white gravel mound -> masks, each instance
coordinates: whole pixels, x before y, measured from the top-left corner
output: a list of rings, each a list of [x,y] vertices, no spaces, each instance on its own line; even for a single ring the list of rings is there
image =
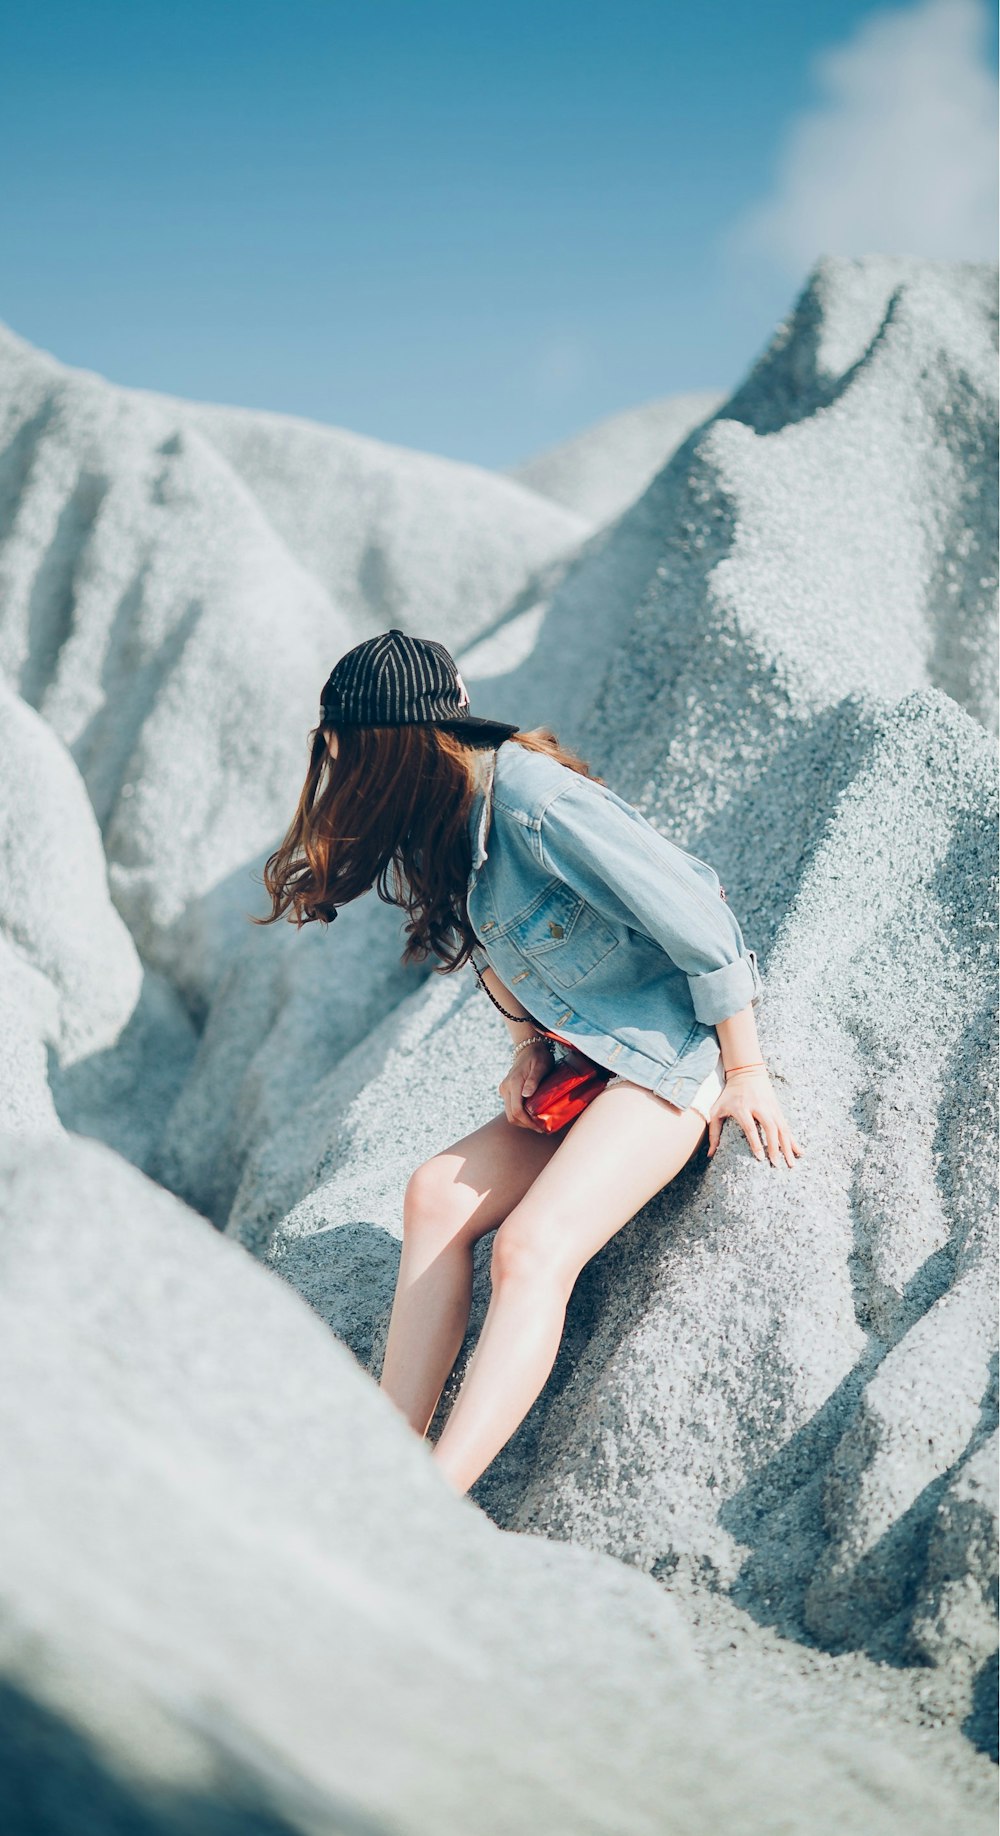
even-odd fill
[[[621,514],[638,497],[693,429],[719,409],[727,398],[721,391],[701,391],[676,394],[608,416],[567,440],[506,470],[508,476],[584,517],[593,525],[605,524]]]
[[[100,832],[84,783],[72,757],[44,720],[0,681],[0,1126],[18,1130],[68,1127],[103,1137],[141,1166],[148,1161],[190,1065],[196,1041],[192,1024],[172,987],[153,971],[145,972],[128,929],[111,901]]]
[[[996,272],[969,264],[823,260],[742,386],[688,434],[630,507],[598,529],[518,485],[302,423],[112,388],[0,334],[0,1187],[0,1409],[14,1504],[0,1519],[3,1659],[13,1722],[56,1754],[61,1782],[88,1741],[93,1783],[174,1826],[230,1792],[283,1827],[414,1830],[916,1830],[984,1827],[997,1659]],[[755,1162],[732,1123],[711,1166],[697,1156],[582,1272],[550,1383],[466,1505],[443,1493],[428,1456],[376,1393],[409,1173],[495,1112],[509,1036],[471,977],[401,971],[401,917],[369,894],[331,926],[253,928],[263,862],[292,815],[324,673],[387,609],[454,646],[477,713],[553,726],[654,823],[716,866],[764,973],[761,1043],[805,1156],[792,1171]],[[567,456],[566,478],[610,480],[624,429],[609,425]],[[431,1431],[445,1420],[488,1303],[490,1242],[477,1246],[472,1322]]]
[[[493,474],[283,418],[204,410],[169,397],[113,386],[92,372],[68,369],[3,327],[0,337],[0,500],[7,506],[0,535],[0,673],[63,738],[83,774],[103,835],[112,895],[145,959],[171,977],[199,1021],[234,947],[245,935],[249,860],[276,845],[304,776],[307,732],[316,719],[320,688],[337,656],[369,631],[384,628],[390,574],[409,583],[404,608],[456,646],[497,617],[539,564],[575,545],[584,528],[578,519]]]
[[[27,963],[0,933],[0,1128],[15,1132],[58,1132],[61,1126],[52,1097],[48,1076],[47,1042],[59,1037],[59,1002],[54,986],[42,973]]]
[[[516,598],[535,569],[576,548],[587,533],[586,513],[550,502],[549,494],[479,467],[396,446],[289,415],[196,403],[172,404],[210,441],[249,488],[291,554],[326,587],[361,637],[395,625],[418,634],[431,632],[455,651]]]
[[[760,1722],[728,1691],[708,1691],[676,1610],[657,1585],[594,1552],[504,1535],[439,1479],[429,1455],[346,1351],[284,1284],[102,1145],[66,1139],[34,1147],[0,1136],[0,1394],[6,1499],[0,1530],[0,1640],[6,1733],[0,1807],[53,1836],[71,1836],[84,1806],[94,1827],[237,1828],[400,1832],[400,1836],[498,1836],[531,1826],[561,1836],[766,1834],[779,1827],[862,1836],[935,1836],[957,1816],[971,1833],[989,1828],[986,1793],[956,1789],[876,1736],[797,1747],[788,1729]]]
[[[587,568],[605,579],[626,523],[635,557],[642,523],[649,579],[594,710],[575,727],[551,718],[653,820],[715,863],[763,964],[768,995],[758,1023],[787,1110],[810,1155],[788,1178],[751,1162],[733,1132],[713,1168],[692,1167],[583,1274],[557,1369],[533,1413],[475,1491],[500,1522],[602,1546],[685,1589],[709,1585],[805,1648],[855,1652],[921,1679],[918,1715],[991,1739],[983,1695],[995,1670],[996,1624],[986,1532],[988,1502],[963,1503],[995,1419],[996,1131],[996,762],[989,695],[992,555],[985,483],[994,454],[988,274],[940,265],[823,263],[735,404],[765,430],[723,414],[676,460],[600,552],[588,544],[561,596],[587,626]],[[414,995],[318,1087],[314,1101],[247,1160],[227,1227],[300,1289],[375,1371],[388,1315],[405,1178],[419,1160],[494,1113],[507,1036],[477,995],[436,985]],[[839,508],[853,454],[873,497],[853,542]],[[469,1339],[438,1412],[443,1421],[488,1300],[488,1251],[482,1251]],[[776,569],[793,538],[802,596],[796,608]],[[931,585],[943,567],[950,581],[951,630]],[[953,530],[940,553],[921,530]],[[800,457],[798,473],[780,457],[787,439]],[[961,682],[939,664],[962,655]],[[544,628],[523,668],[544,657]],[[953,1573],[943,1552],[965,1552]]]
[[[353,635],[323,588],[292,559],[245,488],[211,446],[165,406],[54,363],[5,333],[0,348],[3,484],[11,507],[0,545],[0,670],[67,744],[83,775],[104,840],[112,896],[145,960],[169,975],[199,1018],[226,952],[225,914],[209,934],[193,920],[200,900],[227,879],[276,831],[301,780],[307,732],[330,659]]]
[[[197,1044],[197,1053],[175,1103],[164,1119],[156,1153],[145,1169],[223,1228],[248,1158],[281,1131],[288,1119],[309,1108],[331,1072],[398,1002],[422,983],[428,971],[401,967],[400,958],[405,942],[400,914],[371,894],[341,910],[332,928],[313,923],[298,932],[284,920],[269,928],[246,927],[249,934],[222,977]],[[247,907],[263,915],[270,903],[259,897]]]
[[[923,1621],[936,1612],[937,1716],[968,1713],[975,1682],[965,1658],[986,1637],[981,1618],[949,1647],[943,1599],[935,1601],[925,1542],[942,1490],[988,1437],[995,1411],[996,1198],[995,765],[982,730],[939,692],[865,712],[865,760],[839,798],[767,956],[761,1042],[806,1155],[791,1174],[755,1164],[732,1128],[710,1169],[699,1158],[587,1267],[572,1300],[566,1339],[548,1390],[474,1492],[500,1522],[602,1547],[661,1576],[720,1587],[789,1635],[893,1663],[917,1661],[914,1601]],[[414,1165],[494,1113],[507,1036],[462,977],[438,977],[401,1007],[320,1086],[312,1103],[247,1162],[228,1228],[280,1270],[375,1370],[392,1295],[403,1186]],[[443,1421],[488,1302],[488,1245],[478,1245],[476,1303],[466,1346],[438,1413]],[[989,1569],[967,1579],[988,1600]]]
[[[135,1007],[142,979],[141,965],[129,931],[110,901],[100,833],[83,782],[71,757],[41,718],[0,681],[0,878],[0,931],[10,946],[47,979],[57,995],[53,1043],[68,1064],[116,1040]]]
[[[995,734],[997,730],[997,458],[996,269],[984,266],[872,257],[823,259],[745,382],[708,422],[694,430],[630,510],[586,542],[572,562],[514,613],[505,651],[498,630],[482,660],[474,650],[463,669],[474,702],[526,727],[546,718],[614,766],[626,744],[630,774],[652,773],[665,745],[685,772],[672,780],[672,818],[700,820],[726,792],[716,781],[728,772],[742,782],[793,718],[809,718],[852,691],[896,697],[920,687],[940,687]]]

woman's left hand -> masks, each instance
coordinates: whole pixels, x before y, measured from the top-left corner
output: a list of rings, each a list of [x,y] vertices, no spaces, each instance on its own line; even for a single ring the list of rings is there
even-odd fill
[[[757,1128],[763,1133],[769,1160],[774,1167],[778,1165],[779,1153],[783,1154],[789,1167],[794,1166],[794,1158],[804,1151],[793,1136],[776,1096],[768,1072],[763,1071],[740,1074],[728,1079],[710,1114],[708,1156],[713,1156],[720,1141],[724,1117],[731,1116],[743,1128],[752,1152],[759,1161],[765,1158]]]

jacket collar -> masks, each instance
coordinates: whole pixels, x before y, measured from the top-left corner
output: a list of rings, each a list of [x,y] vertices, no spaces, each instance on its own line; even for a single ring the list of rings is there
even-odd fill
[[[471,843],[471,863],[470,885],[488,852],[485,844],[492,808],[492,794],[496,761],[496,750],[491,746],[482,749],[478,759],[479,780],[469,818]]]

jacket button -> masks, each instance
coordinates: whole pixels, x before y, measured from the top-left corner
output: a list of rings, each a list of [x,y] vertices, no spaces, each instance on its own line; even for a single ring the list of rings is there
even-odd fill
[[[491,920],[485,920],[482,926],[482,931],[487,931],[494,928],[495,921]]]

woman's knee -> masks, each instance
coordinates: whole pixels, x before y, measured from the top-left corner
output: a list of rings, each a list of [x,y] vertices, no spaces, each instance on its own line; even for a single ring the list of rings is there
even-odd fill
[[[454,1163],[447,1155],[439,1154],[431,1157],[416,1167],[408,1179],[403,1196],[403,1234],[424,1238],[451,1239],[469,1222],[471,1209],[476,1204],[475,1195],[456,1184]]]
[[[557,1248],[554,1238],[540,1227],[537,1220],[534,1225],[514,1212],[495,1231],[491,1255],[491,1282],[493,1286],[518,1283],[538,1289],[542,1287],[556,1288],[567,1299],[579,1271],[568,1266],[565,1253]]]

